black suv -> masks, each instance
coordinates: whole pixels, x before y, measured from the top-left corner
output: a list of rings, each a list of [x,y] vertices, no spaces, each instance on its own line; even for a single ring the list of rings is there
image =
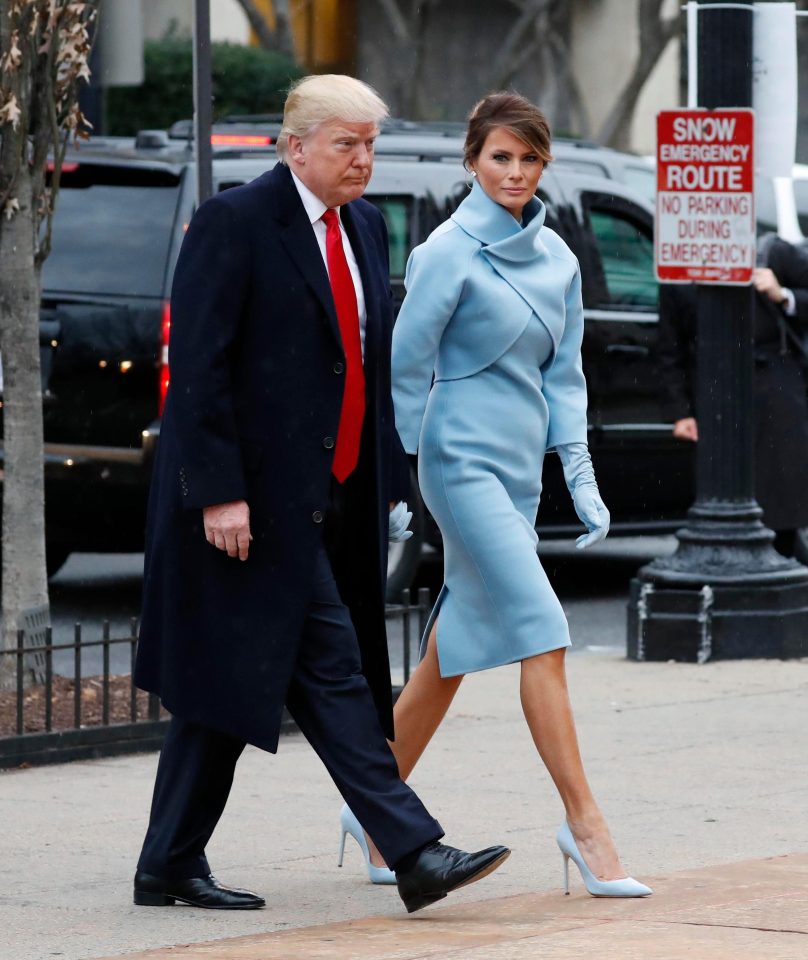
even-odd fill
[[[67,155],[54,225],[53,251],[44,268],[41,331],[44,389],[47,525],[50,569],[52,573],[71,551],[141,551],[149,474],[169,372],[170,286],[179,246],[194,209],[195,169],[191,144],[158,130],[132,139],[97,139]],[[603,495],[611,511],[614,534],[673,530],[680,523],[693,495],[691,446],[674,441],[658,409],[654,363],[658,293],[653,271],[652,208],[617,176],[643,160],[593,146],[556,142],[556,161],[543,176],[539,192],[547,207],[548,221],[572,247],[581,262],[586,318],[584,365],[590,392],[590,441]],[[462,141],[451,128],[415,128],[385,132],[378,140],[374,174],[366,196],[383,211],[389,230],[394,293],[400,303],[408,252],[449,215],[468,191],[467,176],[461,164]],[[223,127],[213,161],[215,191],[250,181],[277,161],[271,144],[276,127]],[[538,528],[541,536],[568,536],[579,528],[555,458],[548,458]],[[415,498],[417,536],[391,553],[391,596],[410,581],[424,542],[440,545],[437,531]],[[244,131],[251,139],[257,146],[242,145]]]

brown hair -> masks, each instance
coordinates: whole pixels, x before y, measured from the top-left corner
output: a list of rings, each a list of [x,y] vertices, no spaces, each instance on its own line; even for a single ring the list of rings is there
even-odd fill
[[[464,166],[477,159],[489,134],[496,128],[505,128],[535,151],[546,165],[553,159],[550,149],[551,137],[550,126],[543,112],[523,96],[513,92],[495,92],[487,95],[475,105],[470,115],[464,150]]]

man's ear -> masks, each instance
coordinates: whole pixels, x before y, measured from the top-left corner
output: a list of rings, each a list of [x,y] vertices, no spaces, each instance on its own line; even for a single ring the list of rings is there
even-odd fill
[[[289,155],[297,164],[305,164],[306,153],[303,140],[299,135],[289,134],[287,142]]]

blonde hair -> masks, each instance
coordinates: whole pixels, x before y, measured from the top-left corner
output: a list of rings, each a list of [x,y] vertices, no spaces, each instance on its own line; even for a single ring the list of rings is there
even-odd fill
[[[283,162],[286,158],[289,134],[304,137],[322,123],[337,120],[353,123],[381,123],[389,114],[389,109],[372,87],[357,79],[346,75],[326,74],[307,76],[298,81],[290,88],[284,107],[283,123],[276,145],[278,156]]]

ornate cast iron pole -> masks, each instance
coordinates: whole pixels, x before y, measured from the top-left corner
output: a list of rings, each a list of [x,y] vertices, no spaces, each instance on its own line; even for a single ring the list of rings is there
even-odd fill
[[[754,294],[752,288],[705,284],[698,287],[697,370],[696,408],[700,434],[697,449],[697,499],[678,538],[676,553],[643,566],[631,586],[628,628],[628,656],[637,659],[704,661],[713,658],[805,656],[808,652],[808,569],[773,550],[773,533],[763,525],[761,509],[754,499],[754,456],[753,349]],[[702,0],[699,11],[698,50],[698,104],[708,109],[750,107],[752,103],[753,0],[743,0],[729,8],[718,0]]]

